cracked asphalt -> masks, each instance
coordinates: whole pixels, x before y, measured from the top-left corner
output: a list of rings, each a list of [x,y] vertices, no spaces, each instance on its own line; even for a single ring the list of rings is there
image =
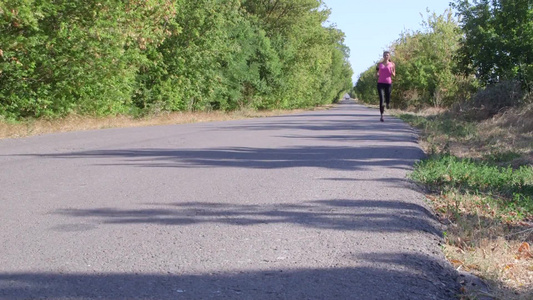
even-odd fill
[[[442,230],[420,192],[406,177],[415,162],[424,157],[414,130],[399,120],[387,116],[384,123],[379,122],[379,111],[343,101],[332,109],[266,118],[220,122],[62,133],[25,138],[0,140],[0,299],[454,299],[458,291],[455,269],[444,259],[439,246]]]

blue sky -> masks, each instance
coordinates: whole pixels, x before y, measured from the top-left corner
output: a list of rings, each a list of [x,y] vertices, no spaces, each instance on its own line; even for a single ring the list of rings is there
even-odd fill
[[[355,83],[359,75],[381,58],[383,51],[387,49],[390,44],[399,38],[402,32],[419,30],[423,29],[421,23],[427,17],[426,9],[439,15],[444,13],[452,0],[383,0],[379,1],[367,0],[324,0],[325,4],[332,11],[327,24],[335,23],[337,28],[346,34],[345,43],[350,49],[350,62],[354,71],[354,75],[352,79]]]

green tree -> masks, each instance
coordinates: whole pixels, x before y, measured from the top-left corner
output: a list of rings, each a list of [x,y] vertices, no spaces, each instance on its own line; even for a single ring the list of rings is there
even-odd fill
[[[135,84],[135,75],[139,66],[145,63],[145,50],[148,44],[159,44],[167,36],[172,34],[175,29],[169,20],[175,12],[173,2],[162,0],[97,1],[60,0],[56,1],[11,0],[0,2],[0,28],[3,33],[0,37],[0,114],[9,118],[51,116],[59,116],[74,112],[78,113],[109,114],[123,112],[127,110]]]
[[[322,26],[329,16],[330,11],[324,7],[322,1],[314,0],[294,0],[254,1],[248,0],[242,3],[247,12],[257,17],[259,24],[264,30],[279,58],[282,68],[279,80],[280,84],[274,93],[278,99],[275,104],[279,107],[288,108],[303,107],[327,103],[336,100],[342,91],[334,90],[339,89],[349,90],[351,85],[344,87],[339,87],[339,82],[346,83],[349,78],[342,77],[352,73],[351,68],[345,59],[343,48],[343,33],[333,28],[326,28]],[[343,72],[336,71],[344,68]],[[341,66],[340,69],[334,65]]]
[[[456,95],[465,79],[461,76],[456,76],[454,72],[456,68],[454,58],[459,48],[459,39],[461,35],[457,22],[453,17],[451,10],[447,10],[443,15],[430,14],[423,23],[424,31],[403,34],[392,46],[393,58],[397,65],[397,76],[393,93],[394,98],[402,101],[403,106],[448,106],[457,100]]]
[[[372,65],[364,72],[360,75],[353,89],[355,94],[355,97],[362,101],[366,103],[379,103],[378,95],[377,90],[377,82],[375,65]]]
[[[173,20],[181,30],[179,34],[170,36],[160,45],[155,45],[149,49],[150,63],[140,69],[138,75],[139,86],[134,96],[134,103],[144,111],[169,111],[200,110],[208,108],[209,102],[212,98],[215,90],[222,80],[220,72],[221,62],[226,53],[233,53],[228,37],[228,33],[232,24],[238,23],[238,1],[199,0],[195,1],[180,0],[177,4],[178,10]]]
[[[330,13],[321,0],[200,0],[196,1],[182,0],[53,0],[0,0],[0,91],[0,115],[4,118],[55,117],[73,113],[105,115],[121,113],[145,113],[155,111],[233,109],[248,107],[259,109],[305,107],[335,101],[343,90],[348,90],[351,71],[347,58],[349,52],[343,42],[344,34],[339,30],[322,26]]]
[[[459,48],[459,40],[462,35],[457,22],[453,17],[452,12],[448,9],[444,14],[440,15],[433,13],[428,16],[426,20],[422,22],[424,29],[420,31],[402,33],[399,39],[392,43],[390,50],[392,54],[392,59],[396,65],[396,75],[394,79],[393,98],[393,105],[400,107],[449,106],[464,97],[464,90],[468,90],[472,84],[473,78],[455,74],[456,64],[455,57]],[[356,94],[365,101],[372,102],[378,102],[376,87],[376,63],[361,75],[355,87]]]
[[[461,16],[461,27],[464,32],[458,57],[460,70],[466,74],[474,73],[485,84],[490,84],[512,79],[519,80],[527,91],[531,91],[533,82],[533,0],[479,0],[473,1],[459,0],[453,5]]]

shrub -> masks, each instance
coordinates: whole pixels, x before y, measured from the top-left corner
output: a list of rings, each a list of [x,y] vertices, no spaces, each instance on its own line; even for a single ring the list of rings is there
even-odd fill
[[[487,119],[509,108],[518,106],[524,103],[524,95],[519,81],[510,80],[490,85],[483,89],[480,89],[471,99],[466,101],[455,107],[456,112],[458,110],[462,112],[464,117],[475,120],[482,120]]]

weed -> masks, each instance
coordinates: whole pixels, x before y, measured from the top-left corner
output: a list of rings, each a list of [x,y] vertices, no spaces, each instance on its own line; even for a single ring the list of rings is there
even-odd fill
[[[533,288],[533,253],[529,250],[529,244],[533,242],[533,174],[532,153],[533,137],[530,123],[531,105],[519,108],[512,108],[493,118],[478,122],[460,115],[449,112],[428,115],[403,113],[400,118],[420,129],[420,141],[429,157],[417,164],[410,178],[427,186],[430,192],[427,197],[431,202],[437,216],[443,223],[448,225],[444,236],[446,243],[443,248],[447,258],[457,268],[471,272],[485,279],[490,285],[495,299],[531,299]]]
[[[503,168],[491,165],[484,162],[479,162],[469,159],[461,159],[446,153],[445,155],[433,155],[417,164],[415,170],[411,175],[412,178],[427,185],[435,190],[442,190],[447,191],[451,189],[457,189],[463,192],[471,192],[487,194],[495,194],[510,198],[519,195],[528,201],[533,199],[533,168],[527,166],[523,166],[516,170],[512,169],[511,167]]]
[[[426,116],[419,116],[411,114],[404,114],[398,115],[401,119],[420,129],[424,130],[431,135],[444,135],[450,138],[463,138],[474,134],[475,130],[475,125],[471,122],[455,119],[451,117],[446,112],[445,114]]]
[[[503,151],[505,152],[500,152],[490,153],[483,156],[483,160],[488,162],[495,163],[502,163],[509,162],[513,161],[513,160],[521,157],[521,154],[517,152],[513,151]]]
[[[520,86],[520,82],[516,81],[502,81],[502,82],[487,86],[485,89],[481,89],[473,96],[471,100],[460,105],[461,113],[464,117],[474,120],[483,120],[491,117],[512,107],[518,106],[524,102],[525,96]]]

